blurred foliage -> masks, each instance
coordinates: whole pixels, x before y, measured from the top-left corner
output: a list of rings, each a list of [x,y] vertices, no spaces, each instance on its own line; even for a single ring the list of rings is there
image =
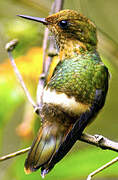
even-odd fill
[[[53,0],[0,0],[0,61],[2,62],[0,66],[0,129],[1,127],[0,136],[0,145],[1,155],[9,153],[28,146],[28,144],[31,145],[34,135],[34,131],[36,132],[38,127],[40,126],[39,118],[33,114],[33,110],[31,106],[27,108],[27,101],[13,71],[9,61],[7,60],[7,54],[4,49],[5,43],[13,38],[17,38],[20,42],[14,52],[14,56],[16,57],[16,63],[33,98],[35,99],[36,91],[39,75],[42,70],[42,49],[36,46],[42,45],[43,33],[44,29],[43,25],[39,25],[38,23],[19,19],[20,18],[15,16],[18,14],[25,14],[35,16],[44,17],[48,15]],[[118,35],[117,31],[118,27],[117,21],[118,13],[117,9],[118,5],[118,1],[115,0],[111,1],[94,0],[72,0],[65,0],[64,8],[66,8],[78,10],[95,22],[99,30],[99,51],[101,52],[104,62],[109,68],[111,75],[110,87],[106,104],[103,111],[99,115],[94,123],[87,128],[87,132],[94,134],[101,134],[111,139],[118,141],[117,132],[117,114],[118,100],[117,96],[118,88],[118,77],[117,73],[118,65],[118,59],[117,43]],[[77,143],[71,151],[61,162],[57,164],[53,171],[44,179],[49,180],[67,180],[85,179],[88,174],[105,163],[118,155],[114,152],[104,151],[94,147],[89,148],[90,146],[84,143]],[[39,171],[30,175],[25,175],[23,168],[26,155],[23,155],[14,159],[1,163],[0,170],[0,179],[3,180],[27,180],[40,178]],[[103,172],[96,177],[113,179],[118,178],[118,169],[117,167],[118,163],[117,163]],[[18,133],[24,137],[28,135],[33,131],[33,135],[29,139],[25,140],[17,136],[16,129],[20,123],[22,131]],[[31,121],[33,119],[37,118],[37,122]],[[27,125],[27,121],[29,121],[29,126],[23,126]],[[24,120],[26,124],[21,123]]]
[[[24,22],[18,19],[18,18],[14,20],[7,24],[6,25],[6,33],[9,38],[10,36],[10,39],[12,39],[16,38],[20,40],[18,45],[15,49],[14,57],[19,56],[28,50],[28,48],[33,46],[37,44],[42,41],[43,34],[42,34],[43,32],[38,33],[38,28],[37,24],[34,24],[33,26],[29,23]],[[22,48],[23,47],[25,48]]]

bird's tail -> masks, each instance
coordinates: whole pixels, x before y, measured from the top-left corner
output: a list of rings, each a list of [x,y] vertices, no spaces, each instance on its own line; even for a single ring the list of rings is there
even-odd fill
[[[64,137],[63,131],[60,131],[58,126],[50,123],[45,123],[40,129],[37,136],[34,141],[32,145],[31,149],[28,154],[28,156],[25,162],[25,172],[28,174],[35,171],[46,164],[48,164],[51,160],[56,151],[59,147],[63,140],[63,135]]]

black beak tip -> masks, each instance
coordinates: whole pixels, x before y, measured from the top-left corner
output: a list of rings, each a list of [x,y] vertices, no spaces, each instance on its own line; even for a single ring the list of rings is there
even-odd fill
[[[25,15],[15,15],[19,17],[25,18]]]

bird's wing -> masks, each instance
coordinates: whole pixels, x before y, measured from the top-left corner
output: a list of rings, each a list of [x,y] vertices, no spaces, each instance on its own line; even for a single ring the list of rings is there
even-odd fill
[[[98,112],[104,105],[107,92],[106,92],[108,88],[108,84],[106,84],[106,91],[100,90],[97,89],[96,92],[94,101],[89,111],[87,111],[81,115],[79,119],[77,119],[77,120],[73,126],[72,130],[68,133],[65,139],[55,154],[52,158],[48,166],[48,168],[42,167],[41,169],[41,173],[43,174],[47,174],[54,166],[57,163],[67,154],[74,144],[78,139],[81,135],[86,126],[88,125],[91,120]]]

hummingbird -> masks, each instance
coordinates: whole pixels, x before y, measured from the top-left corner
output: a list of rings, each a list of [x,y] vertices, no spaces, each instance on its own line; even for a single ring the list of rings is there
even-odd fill
[[[86,17],[76,11],[67,9],[51,15],[45,18],[34,17],[25,15],[17,15],[23,18],[39,22],[43,24],[51,31],[55,38],[56,43],[58,52],[59,62],[55,68],[52,75],[50,79],[46,84],[44,90],[42,100],[43,98],[43,103],[42,108],[40,113],[41,119],[42,124],[28,154],[27,158],[25,162],[25,172],[28,174],[37,170],[41,167],[41,175],[44,177],[69,151],[82,134],[82,133],[85,128],[97,115],[104,106],[107,93],[108,89],[109,73],[107,67],[103,63],[101,59],[97,50],[97,40],[96,27],[93,22]]]

